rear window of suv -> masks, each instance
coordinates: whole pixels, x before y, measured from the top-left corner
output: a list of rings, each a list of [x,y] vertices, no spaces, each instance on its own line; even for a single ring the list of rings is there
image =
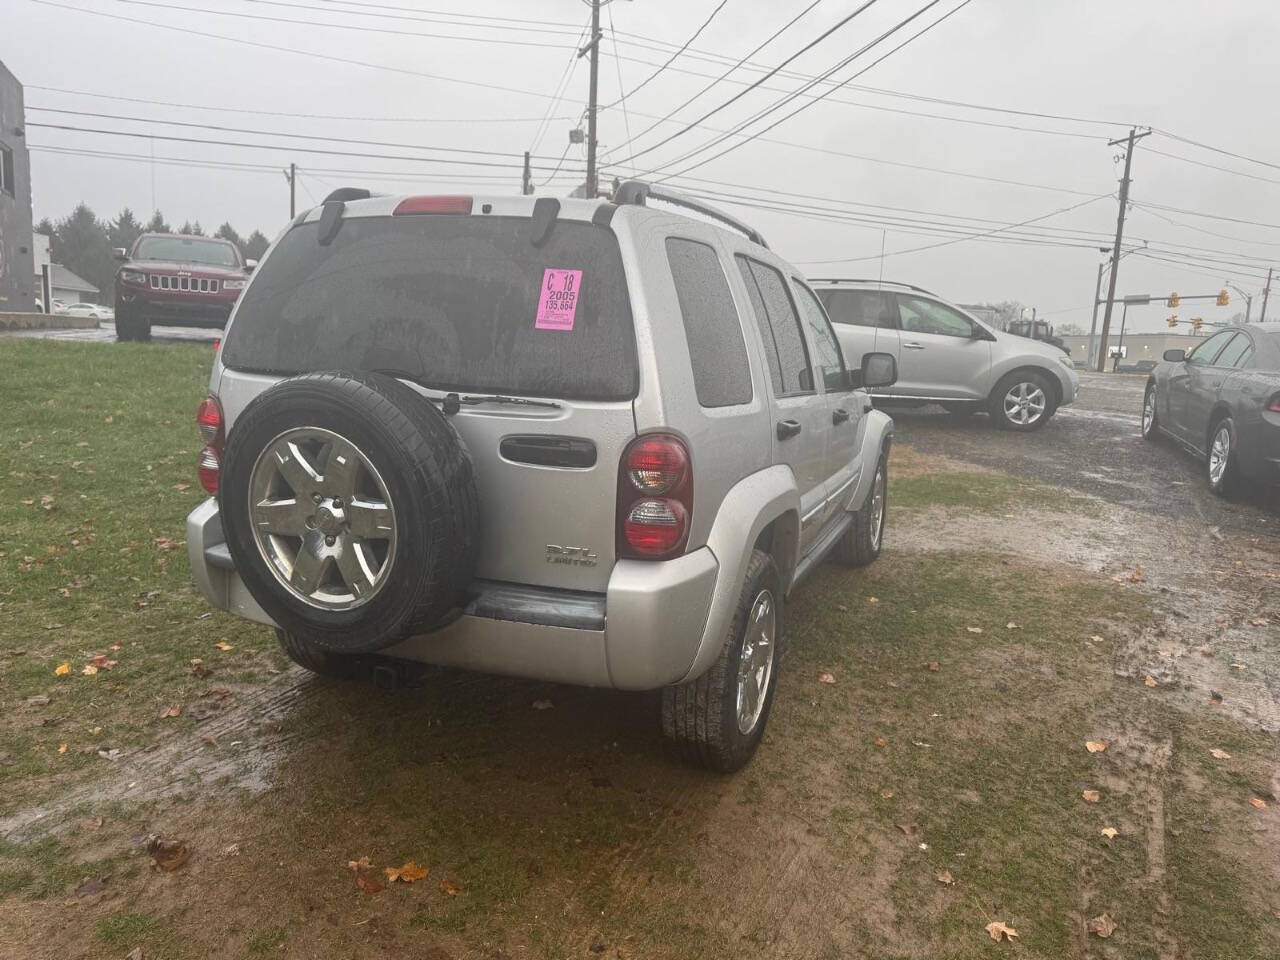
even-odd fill
[[[606,227],[561,220],[540,247],[530,243],[531,222],[524,218],[429,215],[346,219],[329,245],[319,245],[317,222],[296,225],[278,242],[243,295],[223,348],[223,363],[237,370],[289,375],[324,370],[389,371],[444,390],[497,392],[585,400],[616,400],[634,398],[638,385],[636,348],[629,297],[616,238]]]

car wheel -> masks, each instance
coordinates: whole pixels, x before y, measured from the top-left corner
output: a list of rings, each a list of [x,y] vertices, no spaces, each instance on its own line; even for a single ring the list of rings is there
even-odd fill
[[[1153,383],[1148,385],[1144,398],[1141,425],[1141,432],[1144,439],[1151,441],[1158,439],[1159,423],[1158,418],[1156,385]]]
[[[732,621],[717,660],[704,675],[688,683],[663,688],[661,715],[664,735],[686,762],[719,772],[732,772],[744,766],[754,754],[764,733],[776,687],[784,627],[784,599],[777,567],[770,555],[756,549],[752,554]]]
[[[1024,372],[1016,371],[1003,378],[992,392],[989,403],[989,413],[993,420],[1000,428],[1014,431],[1027,432],[1040,429],[1054,413],[1053,395],[1047,379],[1041,374],[1031,371]]]
[[[329,679],[345,681],[357,679],[368,672],[364,658],[332,653],[321,649],[285,631],[276,629],[277,638],[284,653],[294,662],[310,672]]]
[[[218,497],[226,542],[245,586],[274,622],[301,642],[332,654],[369,653],[443,624],[465,604],[479,542],[479,505],[471,459],[455,429],[432,403],[390,376],[378,375],[313,374],[286,380],[265,391],[247,406],[230,432],[223,458]]]
[[[1218,496],[1227,497],[1233,494],[1239,485],[1240,470],[1237,443],[1238,436],[1233,421],[1230,417],[1224,417],[1214,425],[1211,431],[1207,464],[1210,491]]]
[[[849,528],[837,543],[834,553],[837,561],[845,566],[860,567],[871,564],[881,553],[887,514],[887,461],[883,454],[877,465],[871,489],[863,506],[855,512]]]

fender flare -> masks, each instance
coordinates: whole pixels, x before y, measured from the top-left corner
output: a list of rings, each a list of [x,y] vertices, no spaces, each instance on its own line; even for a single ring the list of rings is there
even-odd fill
[[[894,425],[892,419],[881,410],[873,410],[865,415],[860,425],[859,462],[861,467],[857,482],[852,487],[843,508],[847,511],[853,512],[859,510],[866,501],[871,489],[875,474],[875,465],[882,453],[887,453],[894,434]]]
[[[721,575],[717,577],[709,611],[697,651],[687,672],[677,683],[689,682],[708,670],[718,655],[743,585],[750,554],[761,534],[769,525],[782,518],[782,542],[775,541],[775,554],[778,558],[782,583],[789,584],[798,558],[800,499],[793,472],[789,466],[780,463],[747,476],[730,489],[720,505],[706,543],[720,563]]]

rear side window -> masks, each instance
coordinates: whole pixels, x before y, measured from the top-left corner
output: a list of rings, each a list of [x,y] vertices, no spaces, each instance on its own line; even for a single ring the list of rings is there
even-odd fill
[[[776,269],[739,255],[737,261],[748,285],[755,284],[764,308],[776,353],[766,352],[771,362],[777,362],[779,376],[774,380],[781,383],[780,395],[814,392],[814,381],[799,321],[784,278]]]
[[[668,238],[665,244],[685,329],[698,401],[702,407],[719,407],[747,403],[753,398],[750,372],[741,325],[718,255],[712,247],[703,243],[679,238]]]
[[[1249,338],[1244,333],[1239,333],[1235,338],[1231,340],[1216,360],[1215,365],[1222,367],[1233,367],[1240,366],[1251,345]]]
[[[877,291],[825,289],[817,293],[833,323],[870,327],[882,327],[891,328],[895,326],[894,311],[889,294]]]
[[[606,227],[568,221],[558,223],[542,246],[531,245],[529,219],[474,216],[425,215],[347,219],[328,246],[318,244],[316,222],[295,226],[280,240],[245,291],[224,345],[223,362],[235,369],[277,374],[343,370],[395,372],[439,389],[509,393],[583,400],[621,400],[635,396],[638,382],[635,339],[629,297],[616,239]]]

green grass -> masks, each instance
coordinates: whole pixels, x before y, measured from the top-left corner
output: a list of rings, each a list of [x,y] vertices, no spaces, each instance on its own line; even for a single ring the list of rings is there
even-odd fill
[[[912,509],[935,508],[963,508],[969,511],[992,513],[1003,512],[1016,507],[1021,507],[1094,516],[1100,511],[1097,501],[1074,495],[1060,489],[1018,479],[1005,474],[983,471],[940,471],[892,477],[890,489],[890,504],[895,507]]]

